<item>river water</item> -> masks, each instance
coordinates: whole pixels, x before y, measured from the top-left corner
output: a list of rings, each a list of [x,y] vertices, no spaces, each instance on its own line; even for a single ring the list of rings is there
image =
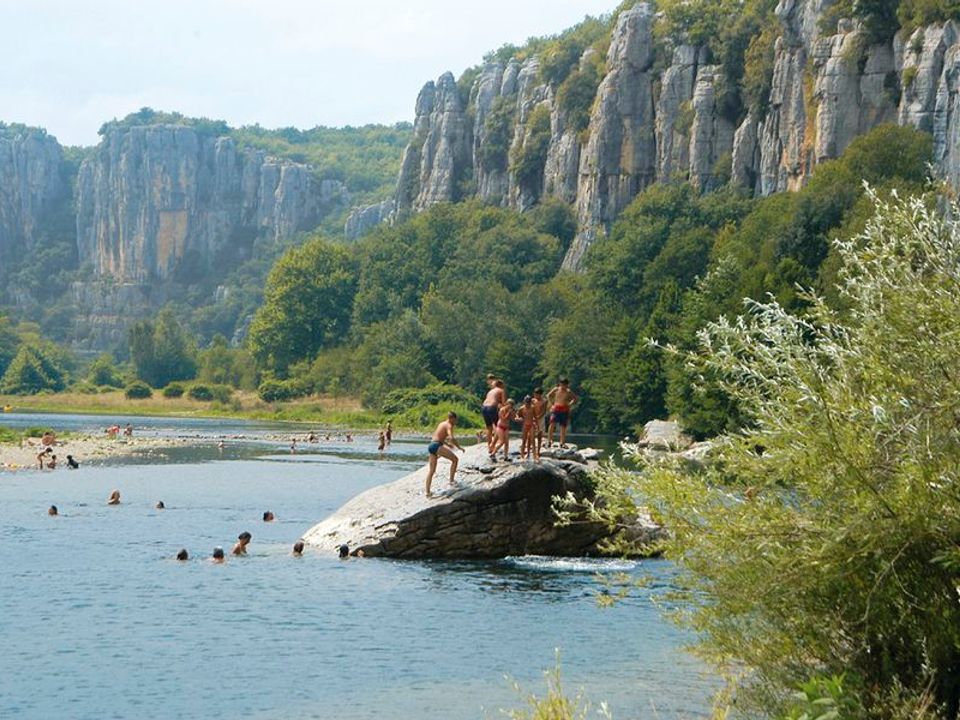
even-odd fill
[[[84,463],[78,471],[0,473],[0,718],[299,718],[429,720],[502,717],[500,710],[523,704],[511,682],[538,694],[559,647],[565,688],[571,694],[582,687],[595,705],[606,699],[615,718],[704,718],[716,681],[680,648],[690,639],[664,620],[651,595],[670,587],[671,567],[664,561],[571,560],[524,557],[487,562],[421,562],[335,558],[332,552],[313,551],[296,560],[289,549],[303,532],[361,490],[406,475],[423,461],[423,442],[399,440],[381,457],[371,436],[307,445],[291,456],[288,446],[289,426],[237,421],[131,418],[139,436],[192,436],[197,444],[147,452],[139,457]],[[653,583],[607,610],[597,606],[598,575],[651,576]],[[49,425],[58,430],[95,430],[107,424],[103,417],[0,415],[6,426]],[[217,544],[228,550],[243,529],[253,533],[249,556],[214,565],[206,559]],[[113,488],[122,490],[122,505],[108,508],[104,501]],[[171,558],[181,546],[190,550],[191,560],[180,564]],[[260,521],[267,509],[277,514],[276,523]],[[58,505],[61,517],[46,516],[50,504]],[[215,445],[220,435],[229,436],[222,452]],[[159,499],[168,509],[153,509]]]

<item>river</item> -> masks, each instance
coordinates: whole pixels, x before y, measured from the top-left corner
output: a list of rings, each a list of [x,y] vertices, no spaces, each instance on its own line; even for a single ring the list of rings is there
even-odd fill
[[[400,438],[382,456],[370,435],[303,446],[292,456],[284,438],[304,426],[221,420],[126,418],[141,436],[191,436],[192,444],[83,465],[78,471],[0,473],[0,718],[298,718],[430,720],[503,717],[498,710],[523,703],[510,681],[540,695],[544,689],[542,671],[553,666],[555,647],[560,649],[565,689],[572,694],[582,686],[595,705],[606,699],[615,718],[705,718],[716,680],[680,648],[690,639],[663,619],[651,596],[669,587],[672,569],[665,561],[572,560],[523,557],[487,562],[420,562],[338,558],[309,548],[304,558],[291,558],[290,547],[304,531],[362,490],[407,474],[423,461],[423,442]],[[652,583],[607,610],[597,606],[598,574],[652,577]],[[107,419],[87,416],[9,414],[0,417],[5,426],[49,425],[56,429],[96,431]],[[228,550],[243,529],[253,533],[249,556],[215,565],[206,560],[216,544]],[[122,490],[122,505],[107,508],[105,498],[114,487]],[[181,546],[192,554],[185,564],[171,559]],[[275,523],[261,522],[265,509],[277,514]],[[50,504],[58,505],[60,517],[46,515]],[[221,435],[229,436],[222,451],[215,446]]]

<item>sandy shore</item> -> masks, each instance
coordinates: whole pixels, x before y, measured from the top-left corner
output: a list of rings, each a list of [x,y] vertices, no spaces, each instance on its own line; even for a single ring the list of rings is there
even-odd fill
[[[186,442],[178,439],[139,438],[109,438],[105,436],[80,435],[57,441],[52,451],[57,457],[57,470],[66,469],[66,455],[71,455],[80,463],[111,457],[133,454],[154,448],[168,447]],[[42,447],[39,438],[24,439],[22,446],[15,444],[0,444],[0,472],[33,469],[38,469],[37,456]]]

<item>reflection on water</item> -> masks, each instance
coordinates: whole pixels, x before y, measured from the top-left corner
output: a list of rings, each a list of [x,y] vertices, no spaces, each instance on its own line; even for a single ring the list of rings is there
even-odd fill
[[[608,699],[617,718],[702,717],[713,682],[679,647],[686,639],[661,619],[645,588],[608,610],[596,606],[597,574],[651,575],[668,586],[672,568],[662,561],[627,562],[524,557],[492,562],[400,562],[384,560],[336,560],[332,548],[292,558],[289,549],[302,532],[359,491],[402,475],[421,461],[422,443],[396,443],[382,461],[370,437],[351,443],[322,443],[291,456],[279,436],[290,428],[240,423],[135,420],[139,433],[245,434],[220,452],[214,442],[194,447],[180,446],[80,470],[0,475],[0,638],[0,717],[128,717],[434,719],[498,717],[497,708],[519,704],[504,675],[514,677],[530,690],[541,690],[541,671],[552,665],[554,648],[562,648],[565,681],[570,689],[582,684],[594,700]],[[253,533],[249,556],[213,566],[207,559],[215,544],[229,548],[243,529]],[[107,507],[104,500],[114,487],[124,494],[120,507]],[[190,550],[192,560],[180,564],[171,558],[181,546]],[[259,520],[266,509],[276,512],[276,523]],[[49,504],[59,505],[61,517],[46,516]],[[153,508],[162,498],[168,509]]]

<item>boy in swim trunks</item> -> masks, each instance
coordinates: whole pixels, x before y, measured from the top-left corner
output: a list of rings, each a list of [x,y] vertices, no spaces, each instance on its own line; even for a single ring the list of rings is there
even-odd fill
[[[536,431],[536,415],[532,397],[528,395],[524,397],[522,404],[517,412],[517,420],[522,422],[521,459],[526,460],[532,453],[535,460],[539,461],[539,452],[535,445]]]
[[[494,428],[498,421],[498,413],[500,407],[506,399],[506,395],[503,382],[492,374],[487,374],[487,381],[489,389],[481,408],[481,412],[486,428],[486,436],[489,454],[493,454],[496,436]]]
[[[569,387],[569,379],[561,378],[557,386],[550,390],[547,396],[548,403],[552,404],[548,433],[547,447],[552,447],[554,427],[560,425],[560,447],[566,448],[566,434],[571,408],[578,401],[578,397]]]
[[[532,404],[534,408],[536,445],[536,453],[535,458],[539,461],[543,438],[545,431],[546,404],[541,386],[533,390]]]
[[[458,417],[456,413],[450,411],[445,421],[439,423],[433,434],[431,442],[428,446],[429,468],[425,484],[425,494],[427,498],[432,497],[431,488],[432,479],[435,473],[439,456],[449,460],[451,464],[449,479],[449,485],[454,486],[458,461],[457,457],[449,447],[453,446],[463,452],[463,448],[459,445],[454,436],[454,428],[457,423]]]
[[[497,439],[489,458],[494,461],[497,450],[503,447],[503,460],[509,463],[509,439],[510,423],[515,417],[514,406],[516,402],[512,399],[507,399],[505,403],[501,406],[498,413],[497,430]]]

